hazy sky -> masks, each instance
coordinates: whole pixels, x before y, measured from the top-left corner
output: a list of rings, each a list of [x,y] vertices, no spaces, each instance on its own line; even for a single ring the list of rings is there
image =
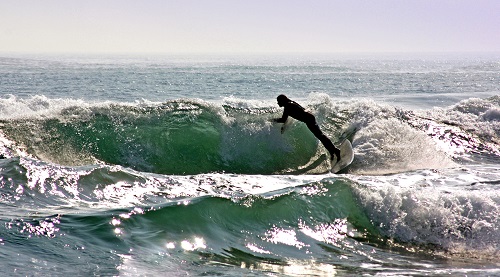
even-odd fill
[[[270,52],[286,53],[291,52],[436,52],[491,51],[500,52],[500,0],[288,0],[88,0],[0,0],[0,52],[86,52],[117,53],[160,52],[165,53],[188,52],[247,53]]]

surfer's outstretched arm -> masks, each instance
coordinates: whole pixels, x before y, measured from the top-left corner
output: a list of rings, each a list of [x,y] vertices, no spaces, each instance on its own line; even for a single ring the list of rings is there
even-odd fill
[[[281,123],[285,123],[288,118],[288,115],[285,110],[281,118],[279,118],[273,119],[274,122]]]

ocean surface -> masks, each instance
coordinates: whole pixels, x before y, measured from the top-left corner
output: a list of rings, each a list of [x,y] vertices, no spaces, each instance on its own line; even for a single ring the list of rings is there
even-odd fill
[[[1,54],[0,59],[0,276],[412,276],[500,276],[500,54],[434,55],[383,55],[167,56],[94,56]],[[273,119],[281,116],[282,109],[276,104],[276,96],[283,93],[315,114],[321,129],[336,143],[349,138],[356,154],[353,163],[339,174],[331,174],[328,153],[301,122],[294,121],[283,135]]]

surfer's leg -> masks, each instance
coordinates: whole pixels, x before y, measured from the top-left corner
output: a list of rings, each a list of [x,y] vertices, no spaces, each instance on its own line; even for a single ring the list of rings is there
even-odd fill
[[[329,152],[330,154],[331,159],[333,160],[334,154],[337,158],[337,163],[340,159],[340,150],[334,146],[330,139],[323,134],[320,138],[319,136],[318,138]]]
[[[329,152],[332,160],[335,154],[336,157],[338,162],[340,159],[340,150],[334,146],[334,145],[329,138],[325,135],[323,133],[320,129],[316,122],[310,122],[312,123],[307,123],[307,126],[312,133],[314,134],[316,138],[318,138],[325,147]]]

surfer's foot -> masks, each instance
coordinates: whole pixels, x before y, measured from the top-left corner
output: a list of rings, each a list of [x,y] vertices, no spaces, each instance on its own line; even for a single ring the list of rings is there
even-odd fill
[[[333,162],[334,156],[338,159],[337,160],[336,162],[340,161],[341,157],[340,156],[340,151],[339,149],[335,149],[333,155],[331,155],[331,159]]]

